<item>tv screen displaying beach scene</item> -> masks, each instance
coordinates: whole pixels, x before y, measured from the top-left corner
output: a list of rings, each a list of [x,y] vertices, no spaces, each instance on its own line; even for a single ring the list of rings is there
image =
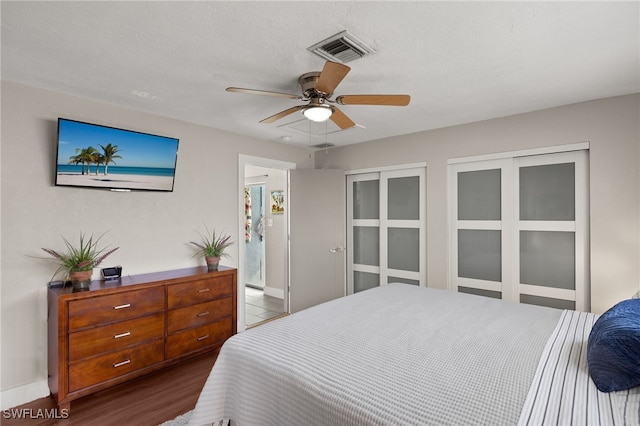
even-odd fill
[[[61,118],[58,118],[58,138],[55,185],[60,186],[69,186],[125,190],[173,191],[179,139],[150,134]]]

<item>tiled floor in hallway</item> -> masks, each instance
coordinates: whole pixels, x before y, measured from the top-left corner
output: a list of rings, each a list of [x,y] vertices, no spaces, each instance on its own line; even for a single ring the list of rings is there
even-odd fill
[[[250,326],[255,324],[275,317],[284,314],[284,303],[283,299],[279,299],[271,296],[264,295],[264,291],[245,286],[246,312],[246,326]]]

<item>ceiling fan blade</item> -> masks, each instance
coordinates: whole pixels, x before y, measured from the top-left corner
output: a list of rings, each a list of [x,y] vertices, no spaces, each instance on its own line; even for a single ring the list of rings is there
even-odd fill
[[[342,105],[375,105],[398,106],[405,106],[409,104],[410,100],[410,95],[377,95],[373,94],[371,95],[343,95],[336,98],[335,102]]]
[[[330,61],[327,60],[315,86],[315,90],[325,93],[329,95],[333,93],[335,89],[349,72],[351,68],[342,64]]]
[[[280,112],[274,115],[264,119],[259,122],[261,123],[271,123],[275,121],[302,109],[303,109],[307,106],[306,105],[296,106],[295,106]]]
[[[231,92],[251,94],[286,98],[298,100],[304,99],[298,95],[289,94],[285,93],[252,89],[233,87],[228,87],[225,91]]]
[[[357,124],[354,122],[339,109],[335,107],[331,107],[333,108],[333,112],[330,118],[333,122],[343,130],[352,127]]]

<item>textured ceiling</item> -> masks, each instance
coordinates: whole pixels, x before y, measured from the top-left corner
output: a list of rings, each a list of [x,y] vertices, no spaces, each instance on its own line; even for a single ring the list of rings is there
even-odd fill
[[[166,116],[254,137],[302,146],[328,142],[339,146],[612,96],[640,92],[640,2],[349,2],[345,1],[277,2],[151,2],[19,2],[1,1],[2,79]],[[270,124],[258,124],[260,120],[301,102],[295,100],[224,92],[228,85],[298,94],[297,77],[306,72],[320,70],[325,62],[306,48],[345,29],[375,49],[376,53],[349,63],[351,71],[337,89],[335,94],[406,93],[413,97],[408,107],[344,106],[340,107],[358,126],[341,132],[330,122],[313,126],[298,113]]]

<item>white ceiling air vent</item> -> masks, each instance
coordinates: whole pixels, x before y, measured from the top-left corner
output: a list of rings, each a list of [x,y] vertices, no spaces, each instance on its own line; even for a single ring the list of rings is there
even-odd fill
[[[353,61],[371,53],[375,53],[375,50],[365,44],[353,35],[347,31],[343,31],[308,48],[308,50],[327,60],[342,63]]]

